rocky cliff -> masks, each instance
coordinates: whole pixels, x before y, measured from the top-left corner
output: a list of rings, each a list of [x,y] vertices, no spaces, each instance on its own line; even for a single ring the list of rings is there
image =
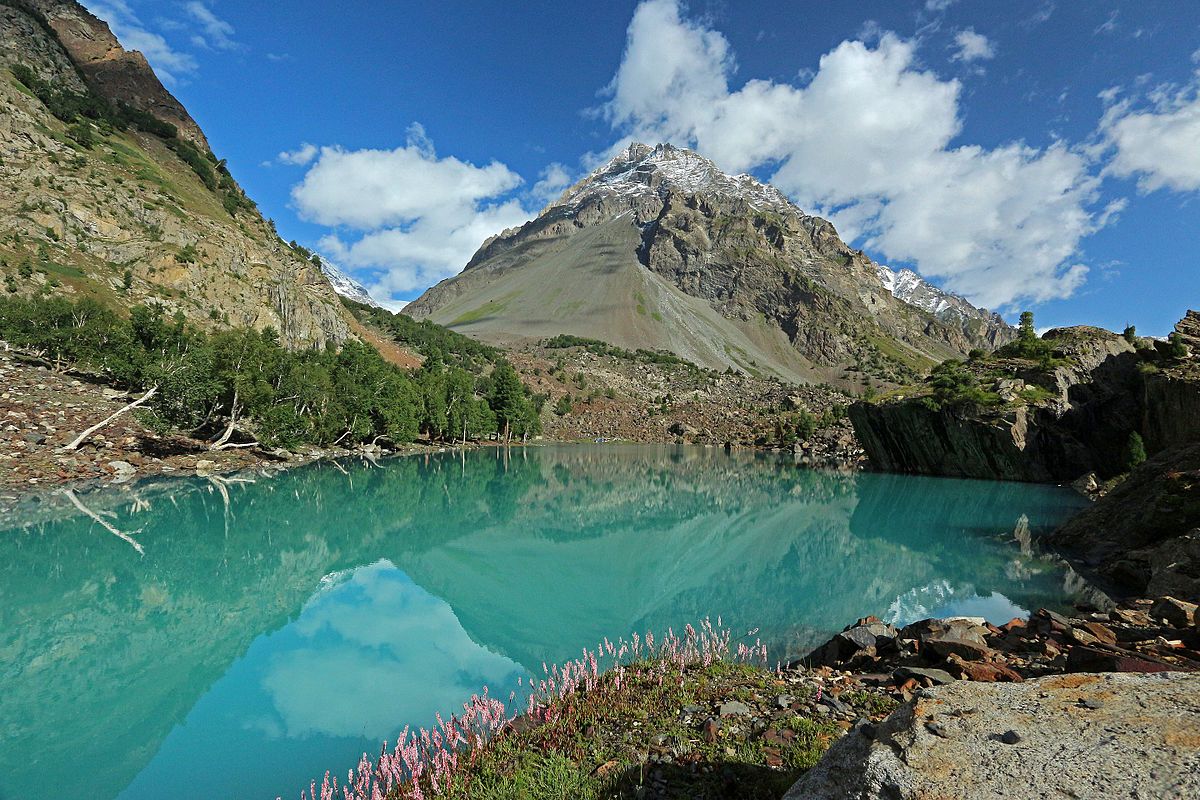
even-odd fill
[[[1200,603],[1200,443],[1166,449],[1133,471],[1127,479],[1049,537],[1047,542],[1067,555],[1081,572],[1112,594],[1128,596],[1172,596]]]
[[[635,144],[564,193],[535,220],[486,241],[461,274],[436,285],[405,311],[486,339],[501,340],[566,333],[609,341],[624,347],[668,350],[703,366],[774,375],[791,380],[823,380],[860,385],[870,378],[892,382],[910,380],[939,360],[990,345],[987,334],[900,300],[882,282],[878,267],[862,253],[845,245],[830,222],[803,213],[777,190],[746,175],[730,176],[691,150]]]
[[[350,319],[317,264],[279,238],[208,147],[200,127],[154,76],[141,54],[124,51],[105,24],[71,0],[3,0],[0,4],[0,270],[9,293],[87,296],[122,309],[134,303],[157,302],[203,326],[239,325],[277,329],[286,343],[300,348],[342,341],[350,335]]]
[[[1052,329],[1041,341],[1042,354],[1034,360],[1001,350],[995,355],[940,367],[925,385],[898,392],[878,402],[860,402],[850,408],[850,419],[874,466],[881,470],[978,478],[1030,481],[1070,481],[1093,471],[1104,479],[1127,471],[1132,460],[1132,434],[1137,433],[1150,453],[1200,436],[1200,371],[1195,358],[1174,356],[1143,341],[1137,346],[1123,337],[1097,328]]]

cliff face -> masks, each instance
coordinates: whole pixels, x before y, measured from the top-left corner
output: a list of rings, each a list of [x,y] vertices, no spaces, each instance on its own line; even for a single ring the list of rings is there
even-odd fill
[[[569,189],[533,221],[487,240],[461,274],[436,285],[404,311],[492,341],[568,334],[605,340],[626,348],[664,349],[707,367],[770,374],[790,380],[861,384],[868,376],[893,383],[911,381],[936,362],[1003,339],[1012,331],[998,319],[967,325],[958,316],[947,322],[923,307],[899,299],[881,279],[879,268],[861,252],[845,245],[830,222],[804,213],[774,188],[746,175],[727,175],[697,153],[667,145],[634,145]]]
[[[290,347],[314,347],[350,337],[350,319],[318,265],[281,241],[208,148],[202,132],[180,104],[163,88],[140,54],[125,52],[105,25],[74,2],[46,0],[3,0],[0,4],[0,274],[11,293],[90,297],[116,308],[154,301],[204,327],[242,326],[275,328]],[[72,104],[60,102],[63,92],[116,108],[120,104],[142,110],[177,127],[178,135],[166,136],[83,113],[72,115]],[[26,68],[25,79],[39,85],[41,94],[16,76]]]
[[[1049,537],[1048,542],[1071,557],[1078,569],[1114,593],[1137,596],[1171,596],[1200,603],[1200,444],[1193,443],[1163,451],[1139,467],[1122,483]]]
[[[1200,438],[1200,371],[1195,358],[1164,358],[1153,348],[1136,349],[1122,337],[1092,327],[1053,330],[1043,339],[1052,349],[1050,366],[1015,358],[989,358],[963,365],[961,383],[971,389],[957,398],[925,388],[877,403],[856,403],[849,410],[859,440],[875,466],[886,471],[1024,481],[1070,481],[1092,471],[1105,478],[1125,472],[1129,465],[1131,433],[1142,435],[1149,453]]]
[[[73,0],[19,0],[15,5],[25,7],[43,16],[71,60],[92,87],[109,102],[125,102],[177,127],[183,137],[191,141],[203,150],[209,150],[208,142],[199,126],[183,106],[160,82],[141,52],[125,50],[105,22],[92,14]]]

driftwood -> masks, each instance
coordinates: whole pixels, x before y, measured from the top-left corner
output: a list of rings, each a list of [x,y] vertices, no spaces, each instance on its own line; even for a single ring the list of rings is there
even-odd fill
[[[118,410],[101,422],[85,430],[74,440],[63,448],[66,452],[75,450],[92,435],[112,422],[123,414],[142,405],[157,393],[158,389],[157,384],[140,398]]]

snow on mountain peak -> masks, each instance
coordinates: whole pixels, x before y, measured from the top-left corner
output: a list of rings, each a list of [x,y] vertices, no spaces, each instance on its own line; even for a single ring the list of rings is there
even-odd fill
[[[794,205],[777,189],[746,174],[732,176],[723,172],[710,160],[689,149],[662,143],[654,147],[634,142],[628,148],[566,191],[555,205],[574,206],[586,197],[597,193],[632,198],[648,195],[657,195],[665,191],[714,194],[741,199],[755,209],[795,210]]]
[[[372,297],[364,286],[352,278],[337,265],[322,256],[321,261],[321,269],[324,274],[337,294],[355,302],[366,304],[378,308],[384,307]]]

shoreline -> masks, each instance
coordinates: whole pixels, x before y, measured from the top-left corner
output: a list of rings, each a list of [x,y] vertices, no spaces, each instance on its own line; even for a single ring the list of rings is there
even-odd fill
[[[1200,756],[1200,700],[1193,692],[1200,683],[1200,639],[1195,606],[1164,598],[1134,601],[1109,613],[1081,608],[1065,616],[1043,609],[999,627],[971,618],[924,619],[898,629],[871,616],[857,621],[800,661],[770,669],[758,646],[731,648],[729,631],[715,631],[705,622],[660,651],[636,651],[638,637],[613,643],[616,660],[598,672],[595,653],[550,669],[529,684],[534,698],[511,709],[485,692],[464,703],[464,715],[428,732],[463,744],[457,759],[441,759],[422,729],[373,760],[365,754],[353,774],[349,797],[368,798],[377,786],[389,799],[423,796],[401,775],[424,775],[419,788],[456,800],[482,792],[505,798],[508,787],[554,783],[536,797],[622,798],[747,797],[780,798],[914,797],[928,794],[878,793],[876,763],[940,796],[959,796],[964,785],[952,774],[927,768],[948,748],[971,747],[978,775],[970,782],[1009,781],[1015,797],[1037,796],[1033,784],[1042,770],[1010,768],[1060,757],[1065,741],[1105,747],[1112,768],[1077,762],[1065,767],[1155,789],[1155,796],[1172,797],[1188,760]],[[1160,771],[1139,775],[1136,766],[1152,756]],[[1134,711],[1141,714],[1137,727],[1125,723]]]

